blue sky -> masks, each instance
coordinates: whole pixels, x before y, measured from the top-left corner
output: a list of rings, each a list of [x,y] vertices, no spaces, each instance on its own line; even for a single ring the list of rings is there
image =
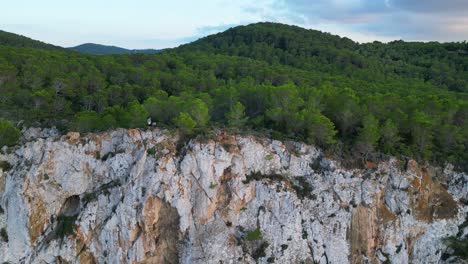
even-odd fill
[[[252,0],[200,0],[196,1],[182,0],[163,1],[157,0],[84,0],[77,1],[67,0],[1,0],[2,12],[0,19],[0,29],[24,35],[50,43],[67,47],[89,42],[120,46],[128,48],[159,48],[172,47],[192,41],[203,36],[221,31],[233,26],[263,21],[281,22],[324,31],[348,37],[356,41],[365,42],[376,40],[385,41],[400,39],[411,41],[459,41],[468,40],[468,0]]]

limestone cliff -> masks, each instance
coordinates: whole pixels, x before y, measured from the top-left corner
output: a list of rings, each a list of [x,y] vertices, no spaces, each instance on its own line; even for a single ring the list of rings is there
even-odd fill
[[[167,131],[120,130],[83,136],[72,132],[65,136],[33,129],[26,132],[23,144],[13,149],[4,149],[0,157],[0,207],[0,261],[12,263],[307,263],[434,263],[457,260],[444,258],[447,248],[441,239],[461,232],[466,235],[468,230],[463,230],[468,210],[468,175],[454,172],[448,165],[444,170],[420,165],[413,161],[402,163],[395,160],[369,165],[367,169],[347,170],[315,148],[301,143],[277,141],[245,136],[227,136],[214,140],[181,142]]]

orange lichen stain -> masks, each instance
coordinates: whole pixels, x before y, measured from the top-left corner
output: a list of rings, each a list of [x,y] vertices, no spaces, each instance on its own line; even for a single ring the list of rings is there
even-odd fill
[[[76,254],[78,257],[79,263],[94,264],[96,263],[95,257],[94,257],[93,253],[88,250],[88,242],[90,238],[87,238],[79,227],[78,226],[75,232],[75,250]]]
[[[80,133],[76,132],[69,132],[66,134],[67,142],[70,144],[74,145],[80,142]]]
[[[248,193],[243,197],[240,199],[236,199],[231,202],[230,207],[232,211],[233,211],[235,215],[239,215],[242,209],[245,208],[248,203],[254,199],[256,195],[255,188],[255,183],[250,185],[249,185],[248,189],[249,193]]]
[[[105,132],[97,134],[91,134],[89,137],[95,144],[97,148],[97,149],[101,149],[102,145],[102,141],[111,139],[109,133]]]
[[[224,149],[228,152],[233,153],[238,153],[239,151],[238,144],[235,136],[231,135],[230,136],[226,135],[216,141],[218,141],[219,145],[220,143]]]
[[[379,235],[378,222],[377,218],[376,211],[366,207],[360,204],[358,207],[354,209],[350,226],[347,232],[347,238],[349,239],[351,247],[351,263],[363,263],[365,256],[370,259],[375,260],[375,251],[379,246],[378,239]]]
[[[204,215],[200,217],[200,223],[203,225],[210,219],[212,218],[217,208],[217,202],[218,202],[216,198],[214,198],[205,210],[205,214]]]
[[[423,233],[424,235],[425,230],[420,227],[419,228],[411,227],[407,236],[403,238],[408,252],[410,253],[410,259],[412,259],[413,250],[414,246],[418,239]]]
[[[141,232],[141,228],[139,224],[137,223],[133,229],[131,229],[130,234],[129,242],[130,241],[132,243],[140,236]]]
[[[129,135],[133,142],[137,144],[137,148],[141,148],[143,147],[143,143],[142,140],[143,140],[141,135],[141,131],[137,129],[129,129],[128,131],[128,135]]]
[[[163,157],[160,159],[159,166],[160,167],[158,167],[160,171],[165,172],[163,171],[167,171],[166,166],[168,162],[168,158],[167,157]]]
[[[204,215],[200,217],[200,222],[204,224],[214,217],[216,211],[225,221],[229,221],[233,215],[239,215],[241,211],[251,200],[255,198],[255,184],[252,184],[247,187],[247,191],[243,197],[239,197],[235,190],[229,182],[235,178],[239,175],[231,173],[230,168],[227,168],[219,179],[218,187],[216,185],[216,195],[211,198],[211,202],[209,204],[205,209]]]
[[[377,249],[381,247],[383,243],[383,239],[382,234],[387,225],[394,224],[397,220],[397,216],[387,208],[383,201],[384,193],[382,190],[377,196],[373,204],[368,207],[361,205],[354,209],[351,222],[347,232],[347,238],[351,246],[351,263],[362,263],[365,261],[364,257],[370,259],[372,263],[378,263],[375,253]]]
[[[232,247],[236,247],[237,245],[237,239],[235,235],[234,234],[230,234],[228,238],[228,240],[227,244]]]
[[[169,153],[175,154],[177,147],[176,148],[176,143],[172,141],[168,140],[164,140],[159,143],[160,147],[158,148],[162,149],[166,149],[170,152]]]
[[[396,215],[385,205],[383,197],[385,196],[384,192],[380,192],[376,199],[377,216],[380,224],[382,225],[396,223],[394,222],[398,219]]]
[[[182,183],[182,179],[179,179],[178,183],[177,181],[179,193],[182,195],[180,196],[184,196],[185,192],[185,191],[184,187]]]
[[[95,264],[97,263],[93,254],[91,254],[93,253],[86,250],[85,250],[81,252],[78,257],[79,261],[80,264]]]
[[[56,161],[54,160],[55,156],[55,153],[53,151],[49,151],[47,161],[45,165],[45,170],[50,172],[55,170]]]
[[[41,196],[35,194],[33,199],[27,199],[29,200],[32,211],[29,217],[29,231],[32,244],[34,244],[43,231],[45,226],[49,223],[49,217],[46,212],[46,208]]]
[[[449,219],[455,217],[458,212],[458,207],[457,203],[452,196],[441,184],[433,180],[431,175],[434,171],[429,171],[425,168],[420,168],[416,162],[412,162],[411,165],[411,171],[418,176],[411,181],[411,185],[408,191],[410,199],[410,206],[416,219],[430,223],[437,219]]]
[[[179,228],[179,216],[176,209],[172,207],[167,203],[157,197],[151,196],[146,201],[143,207],[142,218],[142,232],[141,234],[145,259],[139,263],[178,263],[177,246],[180,240],[181,236]]]
[[[83,171],[85,175],[92,175],[92,170],[93,172],[92,168],[88,162],[85,162],[83,166]]]
[[[369,161],[366,161],[366,168],[376,168],[377,167],[377,163]]]

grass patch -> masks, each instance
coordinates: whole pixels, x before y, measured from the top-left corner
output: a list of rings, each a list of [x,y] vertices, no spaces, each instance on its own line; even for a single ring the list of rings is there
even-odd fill
[[[247,241],[251,241],[260,240],[262,239],[262,234],[259,228],[256,229],[252,231],[248,232],[247,231],[246,237],[245,237]]]
[[[211,182],[209,188],[211,189],[215,189],[217,186],[215,183]]]

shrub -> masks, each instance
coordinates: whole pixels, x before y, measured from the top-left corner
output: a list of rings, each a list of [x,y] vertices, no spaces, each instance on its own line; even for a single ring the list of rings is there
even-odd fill
[[[16,144],[20,136],[20,131],[9,122],[5,120],[0,120],[0,147],[7,146],[11,146]]]
[[[250,241],[261,240],[262,238],[262,234],[259,228],[256,229],[247,233],[246,236],[246,240]]]
[[[196,123],[187,113],[182,112],[174,121],[175,125],[185,134],[192,134],[194,127],[195,129]]]
[[[1,239],[5,242],[8,242],[9,240],[7,232],[5,228],[1,228],[0,231],[0,235]]]
[[[61,238],[75,234],[75,222],[78,216],[79,215],[69,216],[60,215],[57,219],[58,222],[56,231],[56,235]]]
[[[468,238],[461,239],[454,236],[453,236],[445,239],[446,244],[452,249],[454,250],[454,255],[458,256],[465,260],[468,259]]]
[[[156,148],[154,147],[147,149],[147,154],[153,156],[154,157],[156,153]]]
[[[71,128],[81,133],[98,131],[101,125],[101,121],[98,114],[96,112],[92,111],[83,111],[76,114]]]
[[[265,249],[266,251],[267,247],[268,249],[269,243],[265,241],[253,252],[252,257],[256,260],[257,260],[262,257],[265,257],[266,255]]]
[[[11,164],[6,161],[0,161],[0,169],[4,170],[2,171],[7,171],[11,169],[12,168]]]

